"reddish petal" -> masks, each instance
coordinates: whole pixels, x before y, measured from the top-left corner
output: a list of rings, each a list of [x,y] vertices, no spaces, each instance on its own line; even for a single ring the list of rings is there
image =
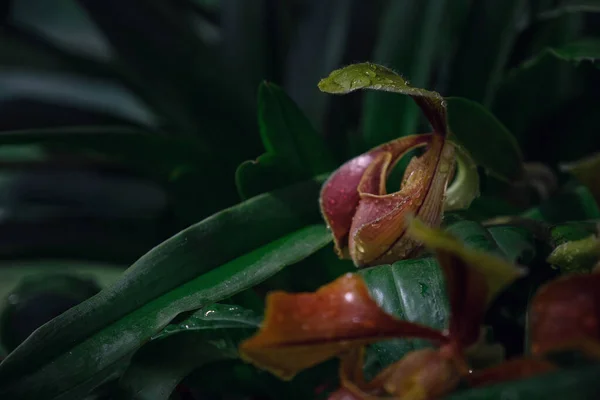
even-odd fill
[[[556,349],[576,346],[577,343],[593,342],[600,343],[600,273],[579,275],[572,275],[560,278],[543,286],[537,293],[532,302],[530,310],[530,331],[533,354],[540,354]]]
[[[377,341],[395,337],[416,337],[440,342],[445,340],[441,333],[430,328],[404,321],[398,320],[382,311],[372,299],[364,282],[359,276],[348,274],[312,293],[290,294],[276,291],[268,296],[265,320],[259,332],[240,346],[240,352],[243,358],[285,379],[291,378],[298,372],[344,352]]]
[[[373,180],[370,186],[384,190],[378,194],[385,194],[385,181],[391,169],[404,154],[415,147],[426,145],[432,140],[432,134],[407,136],[387,143],[373,149],[347,162],[334,172],[324,185],[321,192],[320,201],[321,210],[326,222],[332,231],[334,237],[336,252],[341,256],[348,245],[348,235],[359,200],[358,186],[370,165],[377,160],[380,164],[378,174],[372,174]]]
[[[351,256],[356,266],[361,266],[393,262],[408,256],[417,246],[414,240],[406,237],[407,216],[416,214],[423,218],[430,225],[437,226],[441,221],[444,195],[448,181],[454,167],[454,146],[439,135],[434,135],[428,149],[423,156],[413,159],[406,171],[402,186],[399,192],[387,195],[380,195],[369,189],[374,189],[367,183],[375,181],[375,177],[382,175],[380,169],[386,167],[374,162],[366,172],[359,186],[360,200],[350,231],[349,246]]]
[[[460,381],[462,375],[460,365],[452,358],[437,350],[431,349],[424,349],[411,352],[399,361],[389,367],[389,371],[381,372],[387,375],[383,385],[387,393],[406,400],[422,400],[439,398],[455,389]]]

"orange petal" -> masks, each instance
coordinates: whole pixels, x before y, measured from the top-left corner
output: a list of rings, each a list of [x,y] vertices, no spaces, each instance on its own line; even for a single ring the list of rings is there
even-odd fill
[[[532,353],[538,355],[549,351],[571,347],[577,343],[592,342],[600,343],[600,273],[579,275],[571,275],[560,278],[545,285],[537,292],[531,304],[529,322],[532,347]]]
[[[405,153],[414,148],[425,145],[431,141],[433,134],[408,136],[383,144],[347,162],[334,172],[324,185],[321,192],[320,199],[321,210],[327,224],[333,233],[336,251],[341,257],[348,244],[348,236],[354,215],[360,199],[358,187],[365,173],[374,162],[380,163],[378,173],[373,176],[373,181],[364,183],[365,185],[369,184],[377,190],[379,194],[385,194],[385,182],[392,168]]]
[[[479,371],[471,375],[468,380],[471,386],[476,387],[494,384],[504,382],[528,378],[537,375],[553,371],[557,369],[555,365],[545,360],[530,358],[521,358],[508,361],[496,366]]]
[[[422,400],[439,398],[455,389],[461,380],[461,368],[454,359],[437,350],[431,349],[424,349],[411,352],[396,363],[388,367],[389,372],[385,370],[381,373],[387,375],[383,385],[387,393],[405,400]]]
[[[384,158],[377,159],[366,171],[359,185],[360,200],[350,230],[349,244],[350,254],[356,266],[362,266],[394,262],[410,255],[417,246],[414,240],[405,236],[408,215],[416,214],[432,226],[440,225],[442,214],[444,195],[449,179],[454,169],[454,145],[447,141],[440,135],[434,135],[425,154],[412,160],[406,171],[400,191],[386,196],[384,191],[375,192],[375,186],[370,184],[382,175],[386,167]]]
[[[392,316],[383,312],[370,296],[366,285],[360,276],[348,274],[324,286],[314,293],[289,294],[284,292],[274,292],[267,297],[267,308],[264,322],[258,333],[241,344],[240,351],[242,358],[285,379],[290,379],[300,371],[347,351],[370,343],[395,337],[413,337],[427,339],[438,342],[446,340],[441,333],[428,327],[396,319]]]

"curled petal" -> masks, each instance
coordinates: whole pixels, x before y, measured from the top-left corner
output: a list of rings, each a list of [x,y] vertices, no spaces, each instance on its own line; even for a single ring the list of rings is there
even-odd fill
[[[413,337],[432,340],[436,342],[445,341],[444,336],[436,330],[416,324],[399,320],[381,310],[370,296],[366,285],[361,277],[349,273],[313,293],[290,294],[282,292],[274,292],[268,296],[265,319],[259,333],[241,344],[240,351],[242,358],[285,379],[290,379],[298,372],[347,351],[373,342],[395,337]]]
[[[545,360],[532,358],[520,358],[505,362],[496,366],[479,371],[471,375],[468,380],[471,387],[476,387],[485,386],[508,381],[512,381],[531,377],[556,370],[557,368],[555,365]]]
[[[551,351],[572,348],[578,348],[588,353],[592,352],[600,359],[600,272],[591,274],[573,275],[562,277],[543,286],[536,294],[531,304],[529,321],[532,353],[538,355]]]
[[[524,274],[523,270],[495,256],[465,247],[462,243],[446,232],[428,227],[417,219],[413,219],[410,224],[409,232],[410,236],[434,250],[444,273],[451,306],[451,319],[448,333],[450,337],[461,349],[476,342],[480,331],[480,327],[487,305],[505,287]]]
[[[385,193],[385,182],[391,170],[401,157],[414,148],[428,144],[432,139],[433,134],[407,136],[387,143],[377,147],[347,162],[334,172],[323,186],[320,197],[320,207],[325,220],[332,232],[334,237],[336,252],[342,257],[348,246],[348,235],[352,224],[352,220],[358,206],[360,198],[358,187],[362,180],[364,186],[380,194]],[[370,181],[364,181],[363,176],[367,170],[375,168],[373,164],[377,166],[379,174],[370,174],[374,178]]]
[[[406,257],[415,250],[415,242],[406,236],[407,218],[409,214],[418,215],[429,224],[437,226],[441,221],[444,193],[454,167],[454,146],[439,135],[434,135],[424,156],[412,159],[406,170],[400,191],[389,195],[383,191],[375,192],[369,182],[382,175],[381,167],[375,162],[365,173],[358,188],[360,199],[350,231],[349,244],[350,254],[356,266],[361,266],[393,262]]]

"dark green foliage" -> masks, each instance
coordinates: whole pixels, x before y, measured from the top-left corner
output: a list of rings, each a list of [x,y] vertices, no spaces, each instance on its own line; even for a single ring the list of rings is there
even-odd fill
[[[520,355],[526,346],[525,320],[529,300],[540,285],[561,273],[545,261],[554,247],[598,233],[599,207],[588,190],[564,174],[557,175],[558,189],[542,201],[531,195],[540,182],[527,180],[527,162],[540,161],[556,172],[560,162],[572,161],[600,150],[597,117],[599,104],[600,6],[590,0],[334,0],[330,1],[160,0],[13,0],[0,7],[0,251],[0,284],[31,273],[45,283],[45,272],[74,274],[63,278],[77,287],[51,284],[36,286],[20,302],[52,290],[74,300],[13,350],[23,338],[10,337],[10,310],[4,312],[1,341],[10,352],[0,364],[0,399],[83,399],[92,392],[107,398],[184,399],[227,394],[235,398],[258,396],[274,399],[325,398],[338,384],[336,361],[325,363],[285,383],[238,360],[236,345],[258,328],[267,290],[310,291],[355,268],[335,256],[318,208],[319,190],[327,175],[344,161],[386,141],[431,130],[410,98],[380,91],[335,98],[319,92],[317,82],[342,65],[370,60],[393,69],[417,87],[439,91],[446,99],[452,138],[471,154],[481,173],[482,194],[468,209],[445,215],[444,227],[470,247],[490,252],[527,267],[530,275],[509,287],[494,303],[485,318],[493,337],[512,355]],[[449,317],[443,277],[433,256],[428,255],[360,271],[378,304],[393,315],[443,329]],[[577,365],[547,376],[451,394],[451,399],[599,398],[598,365]],[[430,345],[423,341],[394,340],[371,345],[365,369],[369,376],[411,350]],[[98,270],[108,272],[97,295],[86,286],[90,276],[72,273],[66,260],[108,262]],[[516,217],[500,225],[483,222],[503,215]],[[16,259],[40,263],[35,269],[20,267]],[[401,161],[393,176],[400,176],[407,159]],[[3,294],[18,292],[0,286]],[[49,318],[37,320],[31,330]]]

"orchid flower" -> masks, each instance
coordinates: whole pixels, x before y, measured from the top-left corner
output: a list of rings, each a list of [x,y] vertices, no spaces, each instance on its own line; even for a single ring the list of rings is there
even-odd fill
[[[474,164],[464,151],[459,154],[467,167],[459,173],[462,187],[466,171],[470,174],[468,190],[462,194],[453,189],[447,192],[448,184],[454,175],[458,147],[448,139],[449,133],[444,100],[438,93],[412,87],[401,77],[389,69],[372,63],[353,64],[335,71],[318,84],[322,91],[335,94],[344,94],[359,89],[374,89],[409,95],[415,100],[431,124],[433,132],[427,134],[406,136],[381,145],[348,161],[332,174],[324,184],[320,197],[320,205],[323,216],[334,237],[335,250],[340,257],[352,259],[356,266],[366,266],[393,262],[408,257],[420,246],[406,235],[406,217],[412,213],[432,227],[441,224],[445,196],[451,195],[447,202],[456,208],[466,208],[478,193],[478,178]],[[395,164],[412,149],[425,147],[424,154],[411,160],[404,174],[400,190],[394,193],[386,193],[386,181]]]

